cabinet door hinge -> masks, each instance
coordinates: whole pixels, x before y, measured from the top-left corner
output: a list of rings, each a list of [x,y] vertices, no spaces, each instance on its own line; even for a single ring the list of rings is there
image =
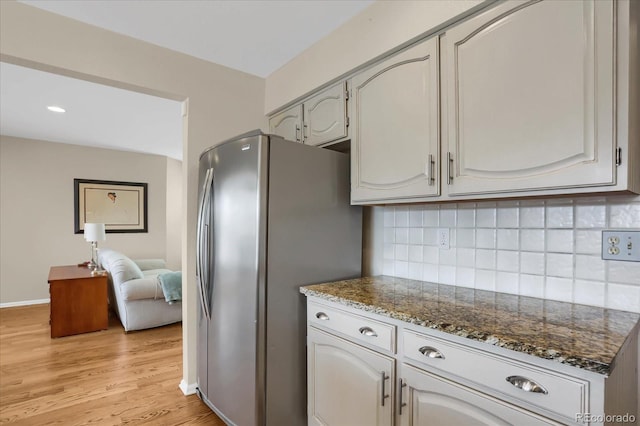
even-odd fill
[[[349,100],[350,94],[349,96],[349,91],[347,88],[345,91],[345,100]]]
[[[620,147],[619,146],[616,150],[616,166],[620,166],[622,162],[622,151]]]
[[[350,121],[349,116],[346,116],[346,127],[349,127]]]

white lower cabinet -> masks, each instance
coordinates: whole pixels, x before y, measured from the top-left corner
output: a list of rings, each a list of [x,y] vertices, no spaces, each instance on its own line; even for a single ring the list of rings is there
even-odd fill
[[[539,425],[560,424],[536,415],[532,413],[431,373],[405,364],[401,364],[399,375],[398,406],[398,413],[399,425],[404,426],[479,425]]]
[[[309,326],[308,331],[308,425],[349,426],[390,426],[393,422],[393,403],[394,399],[393,386],[395,379],[394,359],[318,330]]]

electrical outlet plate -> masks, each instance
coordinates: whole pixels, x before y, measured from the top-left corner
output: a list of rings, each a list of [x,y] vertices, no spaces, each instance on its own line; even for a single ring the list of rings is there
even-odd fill
[[[447,250],[450,249],[450,232],[449,228],[441,228],[437,230],[438,244],[439,248]]]
[[[602,259],[609,260],[629,261],[640,262],[640,231],[623,231],[607,230],[602,232]]]

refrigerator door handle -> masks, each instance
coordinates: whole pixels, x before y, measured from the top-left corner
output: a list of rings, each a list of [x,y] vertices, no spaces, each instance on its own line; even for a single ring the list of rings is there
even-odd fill
[[[213,169],[209,168],[206,173],[202,190],[202,195],[200,199],[200,203],[198,219],[197,236],[196,270],[200,289],[200,300],[203,311],[207,319],[210,319],[208,284],[210,279],[209,250],[209,226],[207,214],[210,207],[210,198],[213,181]]]

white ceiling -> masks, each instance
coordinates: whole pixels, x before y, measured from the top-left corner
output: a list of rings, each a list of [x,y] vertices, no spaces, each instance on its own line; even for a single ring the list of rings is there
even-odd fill
[[[91,0],[20,0],[23,3],[161,46],[262,77],[267,76],[371,4],[374,0],[267,0]],[[96,84],[0,62],[0,133],[5,135],[158,154],[180,159],[182,150],[181,110],[178,102]],[[45,107],[52,104],[63,106],[68,110],[63,114],[50,113]]]

